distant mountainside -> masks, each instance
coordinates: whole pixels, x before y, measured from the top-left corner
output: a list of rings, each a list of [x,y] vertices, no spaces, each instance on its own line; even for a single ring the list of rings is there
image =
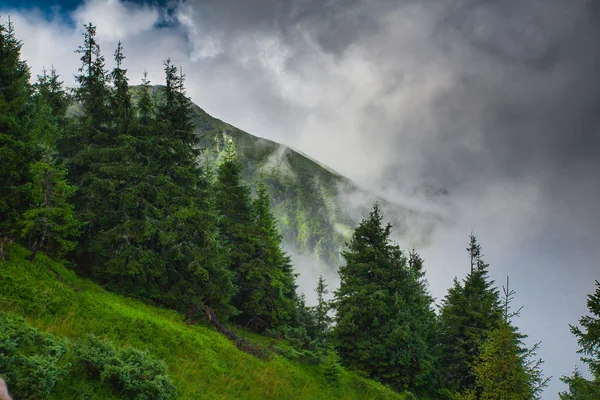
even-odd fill
[[[226,141],[233,140],[238,157],[244,166],[243,177],[245,183],[253,189],[258,181],[262,178],[271,193],[273,210],[283,236],[286,250],[291,256],[297,270],[309,269],[314,272],[335,270],[340,262],[340,252],[360,220],[365,217],[376,201],[382,206],[384,217],[393,224],[395,235],[404,237],[407,243],[420,247],[425,244],[436,220],[436,216],[416,211],[404,205],[391,203],[361,188],[350,180],[318,162],[284,145],[252,135],[211,116],[198,106],[193,104],[196,128],[203,148],[206,161],[217,164],[224,155]],[[153,97],[160,101],[160,86],[152,86]],[[137,87],[132,87],[134,101],[137,96]]]

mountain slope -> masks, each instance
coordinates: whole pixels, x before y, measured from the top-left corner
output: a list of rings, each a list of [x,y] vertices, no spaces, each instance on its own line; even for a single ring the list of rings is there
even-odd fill
[[[205,325],[185,325],[180,314],[154,307],[104,291],[100,286],[88,280],[77,278],[73,272],[54,262],[41,253],[36,257],[35,264],[28,261],[29,252],[16,245],[6,254],[7,262],[0,261],[0,311],[25,317],[27,323],[41,330],[69,340],[70,349],[91,334],[110,340],[119,348],[130,346],[146,351],[152,358],[164,360],[171,378],[177,389],[176,399],[401,399],[402,396],[376,383],[344,371],[338,386],[328,385],[321,366],[301,364],[275,355],[269,360],[262,360],[243,352],[213,328]],[[49,399],[117,399],[108,384],[87,378],[84,370],[67,354],[65,361],[73,363],[70,374],[60,379]],[[251,341],[268,345],[271,340],[253,335]]]
[[[281,144],[254,136],[213,117],[194,104],[195,120],[206,159],[217,163],[224,154],[226,141],[231,140],[235,143],[237,154],[244,166],[244,181],[252,188],[260,178],[264,181],[272,196],[273,211],[278,221],[287,251],[291,254],[296,268],[308,268],[318,271],[337,268],[340,261],[340,251],[356,226],[376,201],[380,203],[387,219],[391,220],[397,235],[410,235],[407,241],[419,245],[425,241],[436,219],[434,215],[418,212],[407,207],[386,201],[359,187],[351,181],[308,157]]]

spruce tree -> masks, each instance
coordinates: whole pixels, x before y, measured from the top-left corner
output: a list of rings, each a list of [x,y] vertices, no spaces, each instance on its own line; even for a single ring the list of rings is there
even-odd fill
[[[254,289],[250,285],[247,278],[250,267],[249,263],[255,252],[256,233],[253,218],[253,208],[249,188],[241,183],[242,166],[236,156],[234,143],[231,139],[226,145],[224,161],[217,167],[217,176],[215,188],[216,208],[220,215],[219,226],[220,232],[229,249],[228,268],[233,274],[233,281],[237,291],[232,301],[232,305],[242,312],[237,318],[237,322],[244,325],[254,316],[248,314],[247,305]]]
[[[391,385],[398,390],[402,389],[419,390],[432,372],[429,365],[431,361],[426,337],[431,333],[421,331],[416,321],[423,312],[422,305],[428,302],[423,298],[418,299],[415,305],[411,303],[419,291],[415,290],[418,285],[419,274],[412,270],[400,248],[390,242],[391,225],[382,226],[381,208],[376,204],[366,219],[362,221],[356,229],[346,250],[341,253],[346,263],[339,268],[340,286],[335,293],[336,324],[333,330],[333,335],[338,352],[344,364],[351,369],[362,371],[371,377]]]
[[[473,370],[476,380],[476,391],[480,400],[518,400],[539,399],[542,391],[547,385],[549,378],[544,378],[541,369],[542,360],[534,358],[539,342],[529,350],[524,347],[523,340],[528,336],[521,333],[512,323],[512,318],[520,315],[520,310],[511,313],[510,304],[515,292],[510,290],[507,277],[507,284],[503,289],[502,305],[503,309],[503,317],[498,327],[490,332],[487,338],[480,346],[480,353],[473,365]]]
[[[500,326],[502,318],[500,299],[498,290],[494,286],[494,281],[489,278],[488,265],[483,262],[480,246],[474,235],[471,235],[468,250],[470,258],[470,272],[462,283],[456,280],[443,301],[440,316],[440,329],[439,333],[440,349],[440,368],[442,385],[452,390],[463,392],[476,387],[475,377],[470,367],[480,353],[480,346],[486,339],[489,333]]]
[[[218,231],[214,192],[209,170],[198,162],[200,151],[199,140],[194,130],[190,100],[185,96],[184,75],[178,74],[177,68],[168,60],[164,62],[166,83],[163,89],[163,102],[158,106],[155,128],[149,141],[153,145],[148,154],[149,162],[148,172],[155,195],[154,205],[157,211],[156,250],[162,258],[165,272],[154,279],[155,285],[149,287],[145,295],[167,306],[183,310],[192,306],[211,305],[219,315],[225,317],[233,312],[229,304],[234,289],[231,275],[226,266],[226,248]]]
[[[410,363],[405,368],[409,377],[408,388],[422,388],[429,390],[433,388],[435,381],[433,371],[437,370],[437,360],[434,354],[437,339],[436,335],[438,330],[437,319],[433,306],[435,301],[429,292],[427,281],[425,277],[424,261],[414,249],[409,252],[408,263],[408,274],[407,285],[404,295],[410,310],[408,314],[409,330],[414,333],[409,337],[408,345],[410,357]]]
[[[331,308],[330,302],[324,297],[329,293],[326,282],[322,275],[320,275],[315,291],[317,295],[317,303],[314,308],[314,312],[316,329],[316,338],[322,346],[325,344],[333,319],[331,315],[329,315]]]
[[[579,321],[579,326],[570,325],[571,332],[576,336],[579,347],[578,353],[582,354],[581,360],[587,365],[592,375],[592,380],[585,379],[579,371],[575,370],[573,376],[560,378],[569,386],[569,390],[559,394],[562,400],[588,400],[600,398],[600,282],[596,281],[596,291],[592,294],[588,295],[587,304],[589,314],[581,317]]]
[[[13,24],[9,21],[6,25],[0,23],[0,178],[0,241],[17,239],[17,219],[21,217],[28,206],[31,192],[31,165],[36,159],[35,149],[30,136],[32,107],[31,95],[32,89],[29,83],[30,76],[29,67],[21,58],[21,51],[22,43],[16,38]]]
[[[32,134],[41,157],[31,165],[30,170],[32,178],[31,205],[20,220],[21,234],[28,242],[32,252],[31,259],[35,258],[36,253],[41,250],[54,257],[62,257],[66,252],[74,249],[81,224],[74,216],[74,207],[69,201],[76,189],[67,183],[67,173],[66,169],[58,157],[56,144],[64,129],[67,99],[56,71],[52,69],[49,75],[46,70],[39,76],[34,97],[36,109]]]
[[[254,319],[264,322],[264,327],[259,325],[258,328],[276,328],[283,325],[293,323],[297,317],[295,276],[289,257],[281,250],[281,238],[276,221],[270,210],[271,202],[265,186],[261,181],[257,189],[257,197],[253,203],[253,218],[255,237],[254,255],[248,266],[245,278],[250,291],[249,295],[243,306],[242,312]]]
[[[79,188],[73,198],[77,217],[85,224],[80,240],[77,261],[81,271],[90,272],[91,268],[103,263],[106,259],[106,250],[95,241],[99,232],[103,231],[116,220],[114,196],[118,182],[113,175],[116,158],[112,150],[114,146],[114,136],[111,129],[110,102],[110,90],[108,86],[108,73],[105,68],[105,62],[95,38],[96,28],[91,23],[84,26],[84,44],[74,52],[81,54],[81,66],[75,80],[79,83],[74,96],[79,112],[68,128],[66,134],[60,142],[59,147],[62,156],[66,157],[69,171],[69,183]],[[107,168],[111,163],[113,168]]]
[[[97,164],[101,166],[100,174],[110,185],[112,192],[110,198],[106,200],[103,210],[104,217],[102,227],[91,240],[90,248],[98,258],[94,270],[97,277],[109,281],[112,288],[135,295],[139,294],[135,287],[152,287],[152,278],[164,274],[164,265],[152,247],[152,232],[156,230],[156,220],[148,211],[153,201],[153,190],[148,179],[147,156],[148,149],[144,139],[147,135],[136,125],[135,110],[132,100],[126,70],[123,64],[125,57],[122,43],[119,42],[114,54],[115,65],[110,75],[114,85],[109,96],[109,110],[111,117],[110,130],[112,139],[100,152],[106,156]]]

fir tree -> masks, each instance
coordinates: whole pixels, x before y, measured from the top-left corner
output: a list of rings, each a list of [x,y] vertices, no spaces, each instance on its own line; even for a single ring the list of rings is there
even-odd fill
[[[346,250],[342,254],[346,263],[339,268],[340,286],[335,293],[336,324],[333,330],[333,334],[337,349],[344,364],[350,368],[364,372],[374,378],[391,385],[397,389],[416,389],[427,380],[432,371],[428,365],[430,357],[426,348],[412,349],[413,344],[421,342],[426,346],[427,340],[422,338],[428,334],[418,330],[416,320],[422,311],[421,306],[427,300],[419,300],[416,310],[410,302],[416,293],[415,289],[418,279],[409,266],[406,258],[398,247],[390,243],[391,225],[382,226],[382,217],[379,206],[375,205],[368,218],[362,221],[356,229]]]
[[[431,389],[435,383],[433,371],[437,368],[437,361],[433,350],[436,344],[437,318],[433,308],[434,300],[429,293],[423,262],[424,261],[414,249],[409,252],[407,285],[404,295],[411,311],[408,315],[410,331],[414,333],[409,338],[408,346],[410,355],[410,364],[405,367],[410,378],[408,388],[422,388]]]
[[[250,300],[253,290],[248,281],[249,263],[255,252],[255,227],[253,223],[253,211],[249,188],[241,183],[241,176],[242,166],[235,154],[234,142],[230,140],[226,145],[224,161],[217,167],[217,178],[215,187],[216,205],[217,210],[221,216],[219,223],[219,228],[223,238],[227,244],[229,249],[228,266],[233,275],[233,279],[237,292],[232,301],[232,305],[242,312],[237,318],[237,322],[246,325],[253,316],[248,314],[247,304]]]
[[[156,228],[156,250],[160,255],[165,272],[158,270],[156,278],[144,296],[150,296],[165,305],[178,309],[185,309],[192,305],[209,305],[224,318],[232,312],[229,302],[234,290],[231,275],[226,266],[226,250],[218,230],[214,193],[209,170],[197,162],[200,154],[199,140],[194,131],[190,101],[185,95],[184,80],[186,76],[177,73],[177,68],[168,60],[164,63],[166,80],[163,96],[164,102],[158,106],[155,128],[149,141],[153,145],[148,154],[150,183],[156,194],[153,204],[156,208],[158,224]]]
[[[329,293],[326,282],[322,275],[320,275],[315,291],[317,295],[317,304],[314,308],[315,323],[316,331],[316,337],[322,346],[325,343],[331,325],[334,319],[329,314],[331,307],[330,302],[324,297]]]
[[[560,394],[561,400],[588,400],[600,398],[600,282],[596,281],[596,291],[592,294],[588,295],[587,304],[589,314],[581,317],[579,321],[579,326],[570,325],[571,332],[577,337],[577,342],[580,347],[578,353],[582,354],[581,360],[588,366],[592,376],[592,380],[585,379],[577,369],[571,377],[561,377],[562,381],[569,385],[569,390]]]
[[[30,199],[31,182],[30,167],[37,157],[29,132],[31,127],[32,104],[31,97],[32,89],[29,83],[30,75],[29,69],[25,61],[21,60],[21,50],[22,44],[15,36],[14,25],[9,21],[7,25],[0,24],[0,161],[0,217],[0,241],[8,238],[15,239],[17,235],[17,219],[21,217],[28,206]]]
[[[480,353],[473,365],[473,371],[476,378],[477,392],[481,400],[518,400],[539,399],[541,392],[547,385],[549,378],[544,378],[541,369],[542,360],[534,358],[539,342],[530,349],[524,348],[523,341],[527,336],[520,333],[516,327],[512,325],[512,318],[520,315],[520,309],[515,312],[510,312],[510,304],[515,292],[510,290],[507,277],[507,284],[503,289],[504,296],[502,300],[503,316],[499,326],[488,334],[486,341],[481,344]]]
[[[453,287],[449,289],[448,293],[443,301],[440,316],[440,330],[439,334],[440,348],[440,368],[442,385],[447,388],[461,392],[471,389],[475,389],[475,377],[470,367],[480,353],[480,346],[485,340],[490,332],[499,327],[502,315],[499,294],[498,290],[493,286],[494,282],[489,279],[488,266],[482,259],[481,249],[475,237],[471,233],[470,244],[467,250],[470,256],[470,267],[472,272],[468,274],[462,284],[455,279]]]
[[[106,259],[105,249],[95,243],[98,232],[106,230],[108,226],[116,220],[114,196],[118,182],[113,175],[115,165],[118,161],[112,151],[114,144],[114,137],[110,128],[111,122],[109,102],[110,92],[108,85],[108,75],[100,49],[95,39],[96,29],[91,23],[84,26],[84,44],[74,52],[81,54],[81,66],[76,77],[79,87],[75,89],[75,99],[81,111],[72,122],[59,145],[59,149],[68,162],[69,176],[69,183],[78,188],[73,199],[78,219],[85,223],[80,240],[80,246],[78,250],[78,261],[81,271],[87,271],[95,265],[100,264]]]
[[[253,203],[255,242],[255,252],[251,261],[248,266],[245,279],[250,290],[250,294],[243,306],[242,311],[249,316],[260,321],[264,321],[265,327],[272,328],[291,323],[297,318],[296,311],[296,292],[295,277],[290,259],[281,249],[281,236],[277,227],[276,221],[270,210],[271,201],[263,182],[258,184],[257,197]]]
[[[32,164],[30,168],[32,179],[31,206],[24,214],[20,222],[22,236],[28,239],[32,253],[31,259],[34,259],[37,252],[42,249],[51,256],[60,257],[66,252],[74,249],[81,224],[75,217],[73,205],[69,202],[75,190],[66,180],[67,171],[58,158],[56,143],[64,127],[67,100],[56,72],[53,68],[48,76],[46,69],[39,77],[36,85],[35,101],[36,109],[33,135],[41,158]]]

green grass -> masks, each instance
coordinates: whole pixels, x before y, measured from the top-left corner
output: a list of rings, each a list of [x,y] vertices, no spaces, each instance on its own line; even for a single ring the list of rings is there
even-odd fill
[[[383,386],[345,371],[338,387],[332,387],[326,382],[321,366],[304,365],[276,356],[266,362],[239,351],[233,344],[211,327],[198,325],[192,326],[183,324],[180,314],[151,306],[106,291],[91,281],[79,278],[71,271],[39,253],[34,264],[27,261],[28,251],[16,246],[11,249],[7,263],[0,262],[0,311],[6,311],[23,316],[29,324],[45,332],[67,338],[73,343],[92,334],[109,339],[119,347],[132,346],[149,352],[152,357],[163,360],[167,364],[170,376],[177,387],[177,399],[402,399],[400,395]],[[73,372],[63,379],[54,390],[51,399],[113,399],[117,398],[99,382],[87,379],[83,373]],[[247,334],[250,339],[265,344],[269,339]],[[66,282],[61,282],[54,273],[59,274]]]

